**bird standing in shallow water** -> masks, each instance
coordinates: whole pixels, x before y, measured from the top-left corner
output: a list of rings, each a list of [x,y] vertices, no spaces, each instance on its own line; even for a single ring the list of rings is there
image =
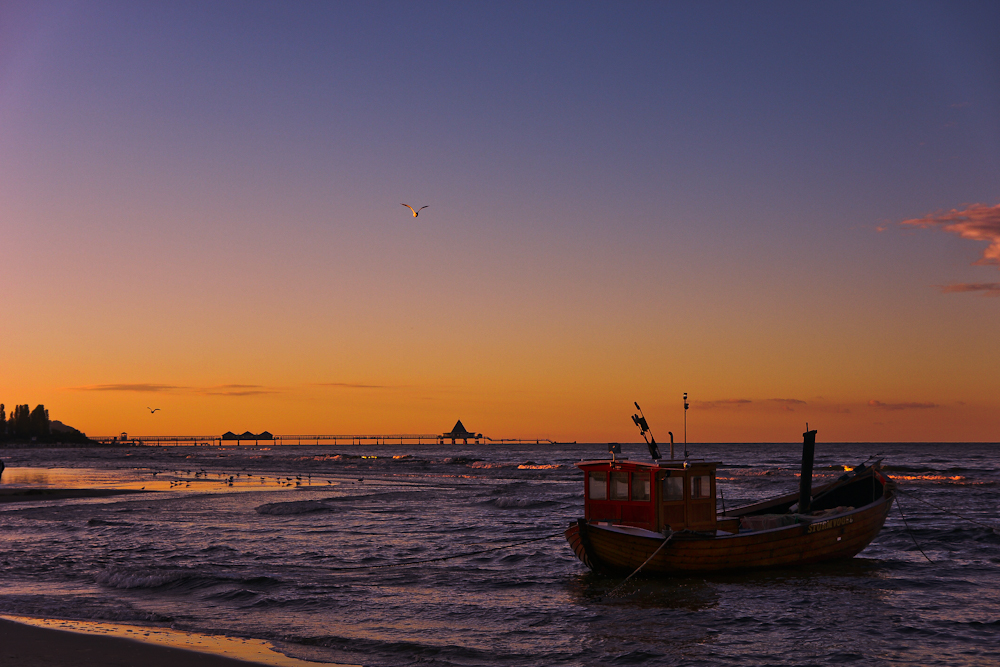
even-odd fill
[[[413,215],[414,218],[418,217],[419,211],[429,207],[429,205],[427,205],[423,206],[418,209],[414,210],[412,206],[405,204],[400,204],[408,208],[412,211]]]

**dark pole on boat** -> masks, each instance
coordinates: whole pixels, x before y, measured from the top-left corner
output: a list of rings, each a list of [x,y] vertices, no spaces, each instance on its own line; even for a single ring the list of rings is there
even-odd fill
[[[640,407],[638,403],[634,402],[635,406],[639,411],[639,415],[633,415],[633,421],[640,429],[641,434],[646,441],[651,456],[654,461],[658,461],[661,457],[659,450]],[[649,436],[647,439],[647,432]]]
[[[800,484],[799,513],[804,514],[809,513],[811,506],[811,482],[813,468],[815,445],[817,430],[808,430],[808,423],[807,430],[803,435],[803,451]]]
[[[685,391],[683,395],[684,403],[684,456],[686,460],[688,457],[687,440],[686,419],[686,415],[689,408],[688,399],[688,395]]]
[[[672,433],[673,432],[668,431],[668,434],[670,438],[670,454],[671,460],[674,460],[674,437]]]

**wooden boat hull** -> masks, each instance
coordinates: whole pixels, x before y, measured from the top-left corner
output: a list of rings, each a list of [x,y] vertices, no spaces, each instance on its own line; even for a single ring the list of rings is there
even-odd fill
[[[647,530],[589,522],[582,519],[571,525],[564,535],[580,560],[593,570],[629,573],[642,566],[642,573],[666,575],[744,570],[800,565],[853,557],[865,548],[879,533],[888,514],[894,496],[893,485],[889,481],[880,497],[863,507],[820,517],[805,522],[772,529],[711,535],[676,532],[662,549],[665,537]]]

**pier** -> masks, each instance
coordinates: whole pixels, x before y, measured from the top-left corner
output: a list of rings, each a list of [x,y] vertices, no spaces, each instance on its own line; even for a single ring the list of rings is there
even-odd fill
[[[446,444],[446,440],[451,439],[450,434],[350,434],[274,435],[269,438],[259,438],[239,436],[225,439],[222,435],[199,436],[195,435],[163,436],[142,435],[136,436],[123,433],[116,436],[100,436],[89,438],[101,444],[110,445],[143,446],[230,446],[254,444],[259,446],[306,445],[423,445]],[[478,434],[474,444],[560,444],[553,440],[545,438],[491,438]],[[450,444],[456,444],[454,440]]]

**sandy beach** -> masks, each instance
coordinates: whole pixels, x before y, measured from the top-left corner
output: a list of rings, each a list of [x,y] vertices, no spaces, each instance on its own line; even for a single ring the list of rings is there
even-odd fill
[[[188,667],[236,667],[263,663],[248,662],[225,657],[115,637],[93,635],[32,626],[0,618],[0,663],[25,667],[132,667],[139,665],[146,667],[174,667],[181,663]]]

